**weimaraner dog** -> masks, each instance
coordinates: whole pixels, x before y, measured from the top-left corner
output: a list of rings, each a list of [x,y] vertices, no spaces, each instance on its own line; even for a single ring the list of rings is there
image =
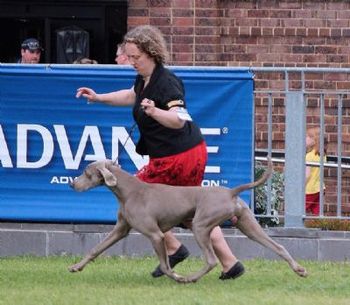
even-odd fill
[[[259,225],[250,209],[238,196],[240,192],[257,186],[265,182],[272,173],[272,164],[270,160],[268,169],[260,179],[254,182],[238,186],[232,189],[221,187],[189,187],[171,186],[160,184],[151,184],[140,181],[137,177],[131,175],[124,171],[111,160],[95,161],[88,165],[82,175],[76,178],[71,186],[77,191],[86,191],[100,185],[105,185],[117,196],[119,203],[119,209],[118,220],[115,226],[105,239],[90,251],[80,262],[69,267],[69,271],[73,272],[82,271],[85,266],[108,248],[127,235],[132,227],[149,238],[159,259],[161,270],[168,276],[178,282],[187,283],[196,281],[215,267],[217,262],[210,239],[210,234],[213,228],[226,220],[237,216],[237,228],[251,239],[270,249],[288,262],[293,271],[303,277],[307,276],[306,270],[295,261],[283,246],[272,240]],[[184,221],[192,218],[192,232],[198,244],[203,252],[206,265],[196,273],[186,276],[182,276],[174,272],[169,265],[163,233]]]

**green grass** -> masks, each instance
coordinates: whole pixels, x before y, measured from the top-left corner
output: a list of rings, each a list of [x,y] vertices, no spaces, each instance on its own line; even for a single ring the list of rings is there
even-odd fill
[[[256,305],[260,304],[277,305],[322,305],[326,304],[339,305],[350,305],[350,263],[312,262],[303,262],[310,275],[307,279],[300,278],[291,271],[286,263],[282,261],[256,260],[245,261],[246,274],[237,280],[220,281],[217,277],[221,274],[219,266],[195,284],[179,284],[166,277],[154,279],[149,275],[157,263],[156,258],[124,258],[116,257],[108,258],[102,257],[87,266],[83,272],[72,274],[67,271],[67,267],[79,259],[72,257],[51,257],[47,258],[27,257],[16,257],[12,258],[0,258],[0,305],[11,305],[88,305],[92,304],[105,305],[113,304],[128,305],[176,305],[218,305]],[[202,260],[192,258],[187,260],[176,269],[180,273],[188,273],[196,270],[202,266]]]

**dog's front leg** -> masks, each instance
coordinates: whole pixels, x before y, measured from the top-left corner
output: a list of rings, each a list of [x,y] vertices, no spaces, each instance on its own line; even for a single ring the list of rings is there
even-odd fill
[[[169,264],[169,262],[164,238],[164,234],[159,230],[159,231],[154,233],[154,234],[148,236],[151,241],[155,251],[159,259],[160,265],[160,267],[164,274],[165,274],[171,278],[178,282],[184,282],[184,277],[177,274],[172,270]]]
[[[214,251],[210,237],[211,231],[208,223],[200,224],[201,220],[196,219],[196,216],[193,220],[192,231],[195,238],[204,255],[205,263],[202,269],[195,273],[191,274],[186,277],[184,281],[187,283],[195,282],[214,268],[217,264],[217,258]],[[202,222],[206,220],[202,220]]]
[[[90,251],[80,262],[69,267],[68,270],[71,272],[75,272],[82,271],[87,264],[95,259],[99,255],[107,249],[118,241],[126,236],[129,232],[131,228],[129,224],[124,219],[121,214],[119,214],[118,221],[113,230],[109,233],[105,239]]]

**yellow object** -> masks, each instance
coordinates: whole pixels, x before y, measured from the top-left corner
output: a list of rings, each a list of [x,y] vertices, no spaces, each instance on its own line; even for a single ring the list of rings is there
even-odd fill
[[[306,184],[305,193],[308,194],[312,194],[320,192],[320,167],[313,166],[309,166],[310,168],[310,176],[307,183]],[[320,163],[320,155],[316,154],[314,149],[312,150],[306,154],[306,162],[316,162]],[[324,162],[326,162],[326,156],[324,156]],[[325,189],[325,187],[323,184],[323,189]]]

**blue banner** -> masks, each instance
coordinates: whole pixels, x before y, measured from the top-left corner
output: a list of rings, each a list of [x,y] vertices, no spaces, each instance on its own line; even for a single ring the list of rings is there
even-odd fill
[[[0,220],[90,223],[115,223],[118,204],[112,193],[104,186],[84,193],[77,193],[70,189],[69,182],[81,173],[87,164],[97,159],[108,158],[115,160],[127,171],[132,174],[148,162],[148,158],[140,156],[134,151],[139,136],[137,128],[131,131],[134,123],[130,107],[114,107],[98,104],[88,104],[84,98],[76,99],[75,95],[77,88],[84,86],[93,88],[97,93],[108,92],[132,87],[136,74],[132,68],[123,66],[93,65],[0,65]],[[201,129],[208,147],[208,161],[203,186],[217,185],[231,187],[253,180],[253,75],[245,69],[202,67],[169,67],[184,81],[186,92],[186,100],[189,112]],[[250,192],[246,191],[242,195],[243,199],[250,203]]]

